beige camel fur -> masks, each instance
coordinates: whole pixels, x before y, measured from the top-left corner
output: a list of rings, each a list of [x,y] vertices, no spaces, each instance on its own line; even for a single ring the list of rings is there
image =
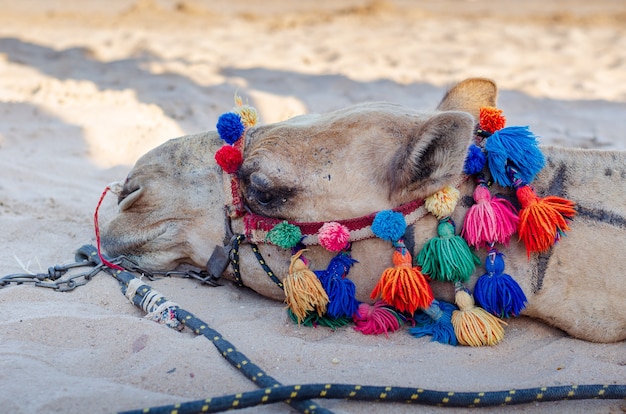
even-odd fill
[[[324,115],[305,115],[271,125],[253,127],[247,132],[244,162],[239,171],[246,206],[257,214],[297,221],[329,221],[358,217],[427,196],[447,184],[459,184],[466,150],[471,139],[479,106],[496,104],[496,84],[486,79],[470,79],[450,89],[435,112],[419,112],[409,108],[383,103],[362,104]],[[578,212],[569,232],[549,253],[527,255],[522,245],[516,241],[501,249],[506,255],[506,272],[516,278],[530,302],[523,314],[543,320],[573,336],[598,343],[626,340],[626,270],[626,153],[542,147],[547,163],[533,184],[540,195],[560,195],[576,201]],[[222,245],[225,235],[224,213],[225,193],[222,173],[212,156],[222,144],[214,131],[171,140],[141,157],[119,189],[119,212],[103,231],[103,246],[110,255],[126,254],[147,269],[172,269],[181,264],[204,267],[215,245]],[[370,301],[369,296],[382,271],[391,265],[392,248],[388,242],[373,238],[353,243],[353,257],[359,261],[350,272],[359,300]],[[265,296],[281,300],[284,294],[267,276],[247,246],[240,247],[242,276],[245,285]],[[265,243],[259,248],[270,266],[281,279],[288,271],[290,252]],[[413,227],[414,255],[436,232],[436,219],[422,210],[423,216]],[[324,269],[333,254],[318,246],[311,246],[307,254],[312,269]],[[473,185],[469,181],[461,185],[462,198],[452,218],[460,224],[470,204]],[[432,282],[436,297],[452,301],[453,286]],[[232,223],[234,232],[243,231],[239,218]],[[493,188],[493,192],[510,195],[509,189]],[[470,285],[485,271],[479,266]],[[229,268],[224,277],[233,278]]]

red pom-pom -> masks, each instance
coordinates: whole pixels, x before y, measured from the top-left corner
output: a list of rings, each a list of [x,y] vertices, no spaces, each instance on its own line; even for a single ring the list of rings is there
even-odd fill
[[[382,301],[378,301],[372,305],[365,303],[360,304],[357,311],[353,316],[353,320],[355,324],[354,329],[368,335],[384,334],[388,337],[387,333],[397,331],[400,327],[403,321],[399,314]]]
[[[223,145],[215,154],[215,159],[219,166],[226,172],[230,174],[236,173],[240,166],[243,162],[243,157],[240,150],[232,146],[228,145]]]
[[[346,248],[349,242],[350,233],[347,227],[337,222],[331,222],[321,225],[323,226],[319,229],[318,236],[319,244],[329,251],[338,252]]]
[[[494,107],[487,106],[480,108],[479,122],[480,128],[492,134],[497,131],[505,127],[506,122],[506,118],[502,114],[503,111]]]

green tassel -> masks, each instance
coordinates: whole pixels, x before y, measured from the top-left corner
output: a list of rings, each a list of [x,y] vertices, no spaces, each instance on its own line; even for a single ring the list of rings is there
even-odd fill
[[[302,325],[309,327],[314,327],[321,326],[329,328],[335,330],[339,328],[347,325],[352,322],[352,318],[344,317],[332,318],[327,315],[320,316],[315,312],[309,312],[304,320],[299,322],[297,317],[290,308],[286,310],[291,320]]]
[[[443,282],[467,282],[478,264],[480,264],[480,259],[473,253],[465,240],[460,236],[455,234],[455,227],[452,221],[448,217],[439,223],[437,231],[439,236],[428,241],[421,250],[417,258],[417,262],[422,268],[423,273],[429,275],[431,279]]]

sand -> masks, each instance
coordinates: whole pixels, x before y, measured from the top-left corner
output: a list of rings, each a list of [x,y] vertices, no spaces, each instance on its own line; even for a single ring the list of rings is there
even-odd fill
[[[529,125],[545,144],[626,150],[626,4],[622,1],[436,1],[262,1],[128,1],[88,2],[29,0],[4,0],[0,14],[0,275],[21,272],[45,272],[49,266],[72,262],[76,248],[95,241],[92,215],[105,184],[123,178],[141,154],[172,137],[214,128],[218,116],[231,108],[235,90],[257,107],[264,123],[276,121],[307,112],[322,112],[365,101],[384,100],[426,109],[433,108],[450,84],[471,76],[491,77],[500,85],[500,105],[512,125]],[[143,319],[143,313],[126,300],[114,279],[102,272],[86,285],[65,293],[27,284],[0,289],[0,406],[3,412],[103,413],[162,405],[257,389],[229,365],[206,339]],[[399,332],[386,337],[369,337],[345,327],[336,331],[297,327],[286,318],[283,305],[230,285],[212,289],[185,278],[150,281],[153,287],[212,326],[282,384],[333,382],[420,387],[448,391],[484,391],[577,383],[626,383],[626,344],[595,344],[577,340],[538,321],[522,318],[509,323],[504,342],[492,348],[449,347]],[[506,412],[559,413],[625,413],[625,401],[587,401],[531,404],[507,408]],[[329,400],[320,405],[338,413],[470,412],[465,410]],[[244,412],[294,412],[285,404],[244,410]],[[105,199],[102,220],[114,213],[115,200]],[[502,407],[480,411],[499,414]]]

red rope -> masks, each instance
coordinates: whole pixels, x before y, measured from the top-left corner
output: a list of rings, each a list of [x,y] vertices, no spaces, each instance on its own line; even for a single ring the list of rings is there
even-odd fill
[[[105,196],[110,189],[107,185],[100,198],[95,211],[94,216],[94,221],[95,233],[96,237],[97,251],[99,258],[103,264],[113,269],[123,271],[124,268],[112,263],[105,259],[101,253],[101,240],[98,219],[98,215],[99,209],[102,203]]]

